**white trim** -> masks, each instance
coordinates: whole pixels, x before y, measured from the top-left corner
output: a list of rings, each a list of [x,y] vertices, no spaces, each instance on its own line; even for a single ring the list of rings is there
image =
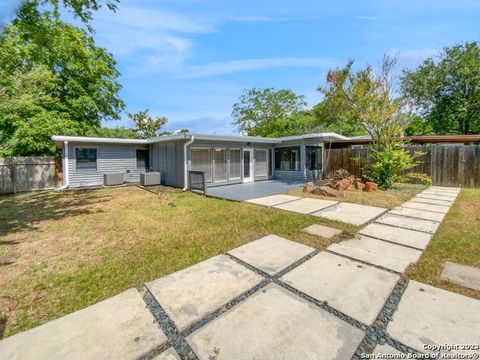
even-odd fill
[[[68,141],[65,141],[64,144],[64,182],[63,187],[65,187],[65,188],[69,186],[69,148]]]
[[[244,183],[253,182],[254,180],[254,153],[254,149],[252,148],[243,148],[242,157],[241,156],[242,164],[242,182]],[[244,166],[245,168],[245,162],[244,157],[245,151],[248,151],[250,154],[249,168],[249,172],[250,176],[247,178],[245,178],[245,171]]]
[[[194,142],[195,138],[196,137],[192,136],[191,139],[184,144],[184,185],[183,189],[184,191],[188,189],[188,159],[187,155],[188,151],[187,150],[188,146]]]
[[[299,135],[294,136],[282,137],[276,138],[279,140],[283,142],[284,141],[297,140],[314,138],[331,139],[349,140],[351,138],[332,132],[326,132],[324,133],[315,133]]]

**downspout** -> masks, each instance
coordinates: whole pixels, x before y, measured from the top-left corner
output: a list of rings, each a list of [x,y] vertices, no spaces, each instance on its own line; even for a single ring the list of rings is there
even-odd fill
[[[63,186],[60,187],[55,190],[63,190],[69,187],[69,178],[68,159],[69,152],[68,149],[68,141],[64,141],[64,149],[63,164],[64,182]]]
[[[195,139],[194,135],[192,135],[190,140],[185,143],[184,146],[184,186],[183,191],[189,190],[188,189],[188,167],[187,150],[188,146],[192,144],[193,143]]]

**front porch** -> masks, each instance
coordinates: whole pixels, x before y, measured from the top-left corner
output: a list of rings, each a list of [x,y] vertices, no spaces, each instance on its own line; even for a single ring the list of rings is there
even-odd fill
[[[288,182],[276,180],[265,180],[267,181],[262,181],[229,185],[220,186],[207,188],[206,195],[213,197],[221,198],[230,200],[241,201],[283,193],[296,188],[300,188],[303,186],[303,182]]]

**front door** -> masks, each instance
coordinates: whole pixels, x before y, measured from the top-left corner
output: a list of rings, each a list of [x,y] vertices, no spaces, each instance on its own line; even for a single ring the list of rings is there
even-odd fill
[[[244,149],[243,152],[243,182],[252,182],[253,180],[253,149]]]

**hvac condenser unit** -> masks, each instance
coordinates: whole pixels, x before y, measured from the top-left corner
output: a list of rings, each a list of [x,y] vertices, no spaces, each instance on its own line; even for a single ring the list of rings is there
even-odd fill
[[[141,185],[145,186],[160,185],[161,183],[161,177],[160,172],[149,172],[147,173],[140,173],[140,179]]]
[[[106,186],[119,185],[123,184],[124,180],[124,174],[122,173],[104,173],[104,185]]]

